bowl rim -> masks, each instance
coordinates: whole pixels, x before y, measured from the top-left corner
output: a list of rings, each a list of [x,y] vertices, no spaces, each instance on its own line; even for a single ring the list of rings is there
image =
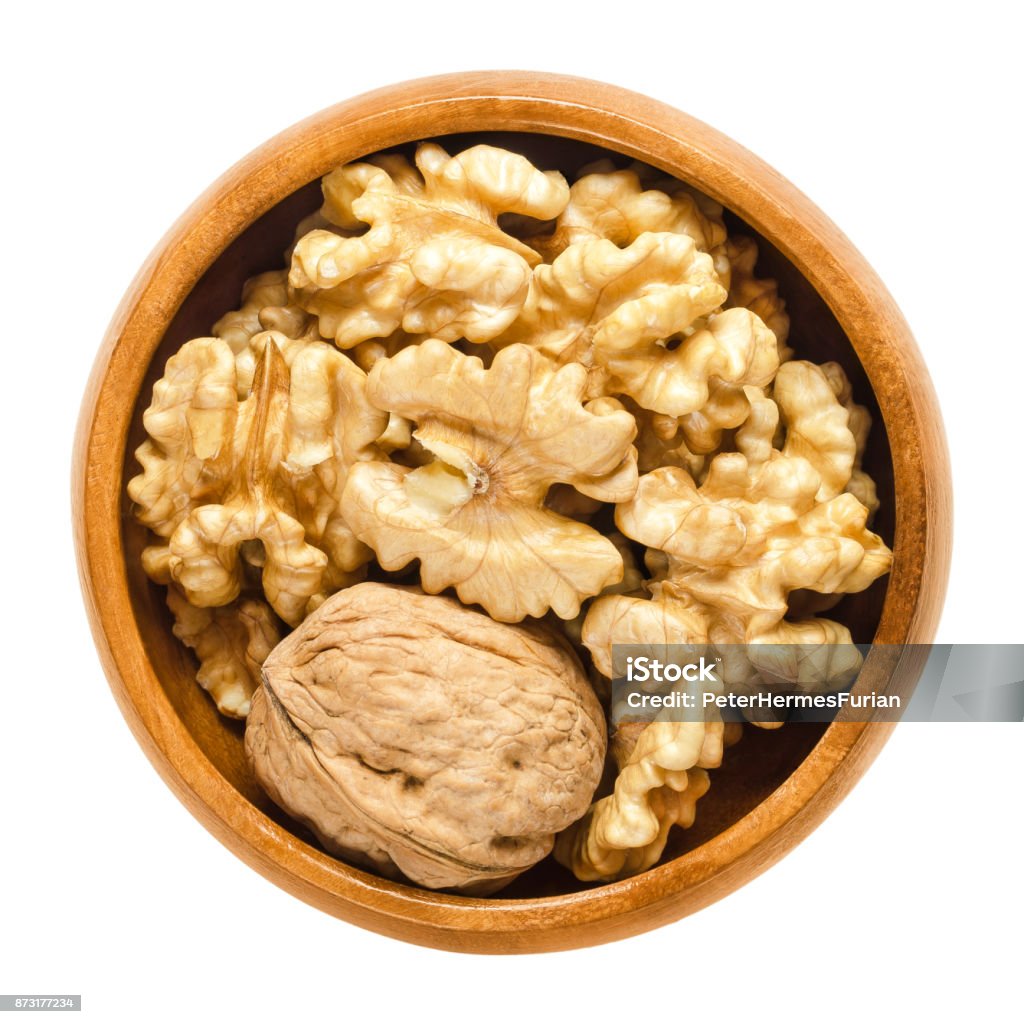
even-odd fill
[[[204,826],[239,857],[277,885],[337,917],[406,941],[460,951],[507,953],[573,948],[636,934],[696,911],[760,874],[814,829],[852,788],[891,734],[893,724],[834,723],[791,776],[745,817],[696,849],[634,878],[565,895],[527,899],[479,899],[429,892],[377,878],[310,847],[258,811],[208,761],[171,706],[149,661],[131,606],[120,519],[125,450],[136,394],[166,327],[199,278],[233,239],[280,200],[344,162],[417,139],[464,132],[515,131],[563,136],[612,148],[682,178],[730,208],[781,251],[826,302],[853,346],[872,384],[890,439],[896,492],[894,562],[875,641],[890,644],[927,643],[933,638],[945,592],[951,552],[951,487],[945,438],[933,387],[908,326],[880,280],[840,230],[786,179],[732,140],[677,109],[620,87],[575,77],[519,71],[480,71],[437,76],[392,85],[331,106],[275,136],[238,162],[197,199],[158,243],[124,296],[103,340],[82,402],[73,461],[73,524],[82,592],[101,662],[119,707],[144,751],[166,783]],[[895,677],[908,671],[903,663],[872,651],[865,670]]]

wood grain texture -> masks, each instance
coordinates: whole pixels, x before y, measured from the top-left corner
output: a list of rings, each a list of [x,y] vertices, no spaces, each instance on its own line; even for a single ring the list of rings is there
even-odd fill
[[[249,776],[241,751],[241,728],[220,718],[194,682],[194,662],[172,636],[159,590],[146,581],[137,562],[143,534],[128,515],[124,486],[141,433],[140,416],[167,354],[188,337],[206,333],[218,314],[234,306],[244,277],[280,265],[280,252],[298,218],[317,204],[315,180],[337,165],[379,150],[437,136],[485,136],[501,144],[505,132],[540,162],[574,172],[599,147],[652,164],[716,197],[764,246],[759,270],[775,275],[794,315],[795,344],[812,359],[839,358],[853,378],[858,401],[870,401],[876,414],[869,466],[887,500],[877,526],[896,553],[890,578],[840,606],[857,639],[899,644],[931,641],[941,609],[951,555],[951,488],[944,436],[934,392],[909,329],[881,282],[842,233],[792,185],[741,147],[689,116],[643,96],[591,81],[522,72],[480,72],[421,80],[383,89],[332,107],[288,130],[242,160],[192,205],[147,259],[112,320],[83,399],[74,457],[74,525],[82,588],[101,660],[124,717],[161,776],[198,819],[243,860],[288,891],[339,918],[416,943],[472,952],[529,952],[596,944],[655,927],[708,905],[766,869],[810,832],[845,796],[885,742],[892,725],[836,723],[828,727],[791,727],[739,744],[711,790],[720,797],[688,832],[675,831],[672,860],[638,877],[610,885],[583,886],[549,866],[530,872],[500,899],[474,899],[426,892],[375,877],[330,857],[266,800]],[[917,668],[892,649],[871,653],[864,671],[867,682],[901,690],[913,684]]]

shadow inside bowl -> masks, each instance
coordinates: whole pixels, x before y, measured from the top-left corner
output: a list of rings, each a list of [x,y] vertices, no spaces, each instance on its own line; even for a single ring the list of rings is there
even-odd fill
[[[164,589],[150,582],[141,569],[140,555],[148,540],[146,531],[133,518],[123,485],[121,527],[133,611],[148,654],[171,705],[213,767],[245,798],[297,838],[319,848],[311,834],[272,803],[254,780],[243,755],[243,724],[223,718],[195,680],[195,657],[171,633],[172,620],[164,600]],[[224,312],[238,308],[244,281],[255,274],[280,268],[298,222],[320,206],[319,181],[313,181],[280,202],[233,241],[197,283],[174,317],[149,367],[132,418],[123,473],[123,483],[140,471],[133,453],[145,437],[141,418],[168,358],[188,339],[206,335]],[[854,399],[868,408],[874,421],[863,466],[877,484],[880,509],[871,527],[892,547],[895,516],[894,474],[888,438],[866,374],[850,342],[825,302],[785,256],[727,210],[728,232],[752,236],[759,246],[757,276],[775,278],[793,323],[789,343],[799,358],[840,363],[852,382]],[[721,768],[712,771],[712,788],[699,804],[694,827],[672,830],[664,860],[684,855],[733,825],[787,780],[818,742],[827,726],[802,722],[769,732],[748,726],[740,743],[728,750]],[[435,140],[452,153],[481,141],[523,153],[541,168],[560,170],[572,181],[581,167],[599,158],[611,158],[619,167],[629,166],[630,158],[590,144],[544,134],[493,132],[446,136]],[[826,615],[846,625],[857,643],[871,643],[880,619],[887,581],[884,576],[862,593],[847,596]],[[596,887],[579,881],[548,857],[493,898],[498,899],[554,896]],[[411,155],[414,145],[399,148]]]

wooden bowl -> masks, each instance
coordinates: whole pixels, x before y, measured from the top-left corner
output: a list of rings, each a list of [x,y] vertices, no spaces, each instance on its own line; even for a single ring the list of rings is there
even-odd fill
[[[318,178],[341,163],[428,137],[447,136],[450,149],[484,138],[571,174],[606,148],[627,159],[640,159],[696,186],[728,207],[731,228],[753,233],[761,245],[760,274],[776,277],[793,319],[792,343],[801,356],[840,360],[875,417],[867,467],[879,485],[882,508],[875,526],[895,551],[892,573],[866,592],[844,600],[835,613],[861,642],[922,643],[932,639],[946,587],[951,537],[950,481],[944,438],[934,393],[908,327],[880,281],[842,233],[794,187],[750,153],[700,122],[655,101],[608,85],[559,76],[506,72],[450,75],[400,84],[335,106],[284,132],[242,160],[195,202],[152,253],[115,314],[87,386],[77,435],[73,491],[79,572],[96,642],[114,694],[140,744],[170,787],[207,828],[248,864],[294,895],[342,919],[415,943],[475,952],[520,952],[562,949],[607,941],[659,926],[709,904],[763,871],[809,833],[843,798],[881,748],[891,724],[794,725],[771,733],[751,729],[718,770],[692,830],[675,830],[664,864],[638,877],[609,885],[584,885],[547,860],[493,899],[438,894],[384,880],[331,857],[262,794],[245,765],[241,725],[222,719],[194,681],[195,661],[173,637],[161,590],[147,581],[138,562],[145,532],[130,518],[124,483],[137,471],[132,454],[142,438],[141,416],[168,355],[189,337],[206,334],[219,313],[236,307],[243,280],[276,266],[298,220],[318,205]],[[912,684],[906,666],[872,652],[864,671],[877,684]]]

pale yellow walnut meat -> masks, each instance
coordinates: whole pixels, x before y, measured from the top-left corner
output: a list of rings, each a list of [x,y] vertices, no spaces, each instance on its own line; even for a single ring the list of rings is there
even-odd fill
[[[267,345],[257,371],[252,396],[239,406],[235,445],[242,450],[236,462],[237,471],[219,501],[200,505],[183,520],[170,539],[170,574],[192,604],[203,608],[225,605],[237,598],[245,582],[243,546],[252,548],[261,572],[262,587],[269,603],[285,621],[294,624],[302,619],[308,599],[318,592],[327,563],[327,555],[305,542],[305,531],[295,516],[294,502],[278,481],[276,469],[283,462],[289,391],[288,370],[275,345]]]
[[[314,318],[292,302],[287,280],[289,271],[282,269],[261,274],[247,280],[243,288],[241,307],[222,316],[214,325],[211,334],[228,342],[233,352],[238,355],[246,348],[254,335],[267,330],[278,331],[291,338],[309,336]]]
[[[822,479],[808,460],[779,454],[751,475],[746,458],[737,452],[716,457],[701,488],[683,469],[659,469],[641,478],[635,498],[618,506],[615,522],[626,536],[664,552],[668,557],[667,576],[661,581],[659,597],[680,598],[700,609],[708,621],[703,633],[715,644],[747,644],[776,642],[786,610],[789,591],[805,588],[823,593],[862,591],[889,568],[892,554],[881,539],[866,528],[867,510],[850,494],[841,494],[826,501],[817,501]]]
[[[362,369],[368,373],[376,362],[383,358],[388,358],[405,348],[424,339],[409,335],[399,329],[386,338],[375,339],[362,342],[350,349],[349,354]]]
[[[397,330],[386,339],[378,339],[362,342],[348,352],[360,368],[369,373],[375,363],[382,359],[389,358],[410,345],[417,344],[421,340]],[[377,440],[378,445],[386,454],[401,449],[409,449],[412,444],[412,424],[407,420],[392,413],[389,417],[387,427],[384,432]]]
[[[638,426],[638,435],[635,443],[638,451],[638,469],[643,474],[661,466],[674,465],[683,467],[696,478],[702,470],[705,461],[704,456],[690,450],[680,429],[680,419],[644,409],[627,397],[623,397],[623,404],[633,414]]]
[[[293,355],[309,341],[321,340],[313,317],[292,303],[287,283],[287,270],[268,272],[249,279],[243,289],[241,307],[224,315],[214,324],[211,334],[228,342],[236,357],[236,384],[239,399],[245,399],[251,390],[257,362],[269,333],[289,364]]]
[[[755,278],[754,269],[758,252],[753,240],[741,238],[725,243],[725,232],[719,216],[703,214],[693,194],[683,190],[671,196],[656,188],[643,190],[635,171],[589,174],[572,186],[570,203],[558,220],[558,229],[548,239],[529,240],[550,258],[562,252],[568,244],[596,237],[608,238],[619,246],[627,246],[637,239],[641,230],[680,231],[693,239],[699,250],[716,255],[715,269],[720,283],[729,287],[724,306],[750,309],[775,336],[778,360],[789,358],[793,351],[784,344],[791,326],[774,281]],[[708,381],[708,397],[686,414],[673,413],[680,418],[678,437],[693,454],[708,455],[720,450],[723,432],[742,426],[752,410],[745,387],[770,383],[770,373],[752,374],[734,378],[714,376]],[[516,324],[508,334],[516,338]],[[669,410],[648,404],[649,409]]]
[[[542,218],[557,216],[568,200],[568,187],[560,173],[538,171],[524,157],[488,146],[477,146],[451,157],[436,144],[423,144],[417,149],[415,170],[399,156],[343,166],[323,179],[327,218],[347,229],[370,225],[364,234],[348,238],[327,230],[314,230],[299,241],[294,250],[289,278],[298,304],[319,318],[319,331],[345,349],[374,338],[385,338],[400,329],[411,335],[432,336],[450,342],[463,338],[481,344],[503,331],[519,312],[527,293],[531,267],[541,259],[534,250],[498,227],[498,216],[507,212]]]
[[[805,458],[819,474],[820,484],[816,497],[818,501],[824,501],[841,493],[851,478],[856,450],[855,439],[848,425],[850,412],[839,403],[824,372],[815,364],[804,361],[794,361],[781,365],[773,385],[773,396],[786,429],[783,456]]]
[[[837,399],[848,412],[848,426],[854,438],[855,450],[852,473],[845,489],[853,494],[869,511],[872,517],[879,507],[876,485],[873,480],[861,467],[872,423],[871,416],[867,408],[854,402],[852,396],[852,387],[843,369],[837,362],[821,364],[819,368],[826,377]]]
[[[296,356],[291,366],[287,429],[288,447],[281,473],[295,495],[297,515],[309,542],[324,551],[329,559],[319,592],[311,600],[310,607],[361,576],[363,566],[372,558],[372,552],[356,537],[341,513],[341,499],[351,466],[380,456],[384,443],[396,440],[397,431],[386,416],[370,404],[366,391],[367,376],[347,357],[323,344],[311,344]]]
[[[162,537],[168,537],[192,508],[218,493],[230,478],[235,465],[233,441],[238,405],[234,356],[228,344],[216,338],[199,338],[186,343],[166,364],[164,375],[154,386],[152,402],[143,415],[143,424],[149,438],[135,451],[143,472],[129,481],[128,490],[137,520]]]
[[[367,582],[333,596],[276,648],[264,666],[264,685],[255,695],[246,730],[246,750],[257,778],[277,804],[312,828],[328,850],[393,877],[399,872],[420,885],[478,894],[492,893],[551,852],[555,835],[586,811],[601,776],[606,747],[604,715],[571,648],[557,632],[542,625],[504,625],[451,599]]]
[[[631,496],[636,486],[635,421],[618,403],[607,398],[583,405],[586,370],[575,363],[559,368],[534,349],[515,345],[498,353],[491,368],[433,339],[375,364],[368,380],[368,397],[377,407],[417,423],[414,439],[433,460],[416,468],[383,461],[364,462],[352,467],[343,497],[343,515],[357,536],[374,549],[383,568],[394,571],[419,558],[423,588],[434,594],[452,585],[464,603],[480,603],[496,620],[511,622],[552,610],[563,619],[576,616],[582,599],[621,579],[624,563],[614,545],[590,527],[562,516],[543,505],[550,486],[559,481],[598,501],[621,501]]]
[[[763,677],[813,692],[846,684],[861,664],[847,628],[829,620],[785,621],[790,591],[802,589],[828,593],[861,591],[889,568],[892,552],[866,528],[867,511],[850,493],[819,500],[823,479],[809,460],[783,450],[753,468],[742,453],[722,454],[713,460],[706,480],[700,488],[685,470],[675,467],[660,468],[642,477],[634,498],[617,506],[616,523],[624,534],[665,555],[658,580],[647,584],[652,596],[610,595],[595,599],[584,621],[582,639],[600,673],[612,676],[612,644],[714,644],[722,656],[721,679],[743,686]],[[694,769],[716,766],[721,755],[721,723],[715,723],[715,744],[709,756],[695,752],[712,723],[657,721],[639,730],[634,749],[624,749],[614,791],[559,838],[555,855],[583,880],[620,878],[649,868],[661,857],[672,824],[692,825],[696,800],[706,789],[706,777],[692,775]],[[807,440],[798,430],[810,420],[794,415],[794,448]],[[828,449],[824,440],[814,454]]]
[[[196,607],[217,607],[231,603],[248,587],[255,568],[270,606],[287,622],[294,624],[329,593],[355,581],[372,553],[354,537],[340,513],[340,500],[351,462],[381,455],[374,442],[387,426],[387,415],[370,406],[365,396],[365,375],[347,357],[323,342],[309,342],[293,353],[291,372],[274,341],[275,332],[262,332],[263,345],[251,396],[239,402],[235,361],[227,342],[214,338],[189,341],[168,363],[165,376],[154,388],[154,402],[143,418],[151,437],[137,452],[145,471],[128,485],[139,519],[167,541],[144,552],[144,567],[157,582],[175,581]]]
[[[711,255],[723,287],[729,288],[729,260],[726,254],[726,235],[722,205],[696,188],[638,161],[623,170],[616,168],[612,160],[596,160],[581,169],[575,193],[570,189],[569,205],[547,232],[536,230],[529,239],[531,245],[536,244],[548,260],[555,258],[557,246],[580,241],[584,237],[577,230],[592,230],[598,237],[609,238],[618,245],[628,245],[644,231],[679,231],[690,236],[702,251]],[[558,230],[563,224],[569,232]],[[574,234],[573,238],[565,238],[566,233]]]
[[[365,194],[371,182],[410,200],[422,200],[426,199],[428,176],[419,165],[421,160],[426,161],[432,171],[449,159],[441,147],[431,144],[429,148],[418,147],[415,165],[402,154],[394,153],[379,154],[365,161],[356,162],[337,168],[322,179],[321,186],[323,201],[319,213],[324,222],[348,232],[364,232],[369,221],[361,215],[356,203]],[[488,157],[494,158],[504,151],[486,147],[476,147]],[[389,181],[387,187],[378,181],[376,170],[385,173]],[[453,177],[460,178],[460,168],[453,168]],[[468,151],[455,158],[467,157]]]
[[[683,234],[647,233],[622,250],[605,238],[574,243],[551,264],[535,268],[523,312],[506,332],[494,340],[496,346],[525,343],[563,364],[575,360],[590,369],[587,395],[625,394],[650,411],[677,417],[701,408],[707,402],[711,378],[756,385],[768,384],[777,366],[775,338],[756,317],[742,309],[711,315],[726,297],[707,254],[699,252],[691,238]]]
[[[286,249],[284,255],[286,264],[290,266],[295,247],[306,235],[315,230],[327,230],[343,237],[352,237],[364,233],[366,225],[353,219],[350,209],[344,209],[337,204],[324,188],[324,184],[330,176],[321,179],[322,205],[318,210],[304,218],[296,226],[291,245]],[[405,158],[394,154],[374,156],[369,162],[388,171],[396,182],[406,175],[417,177],[415,168],[411,167]],[[284,270],[284,277],[287,282],[288,271]]]
[[[213,326],[211,334],[226,341],[236,355],[246,348],[252,336],[269,328],[259,320],[263,309],[275,309],[287,306],[289,299],[286,270],[275,270],[249,278],[243,287],[241,305],[239,309],[226,312]],[[309,316],[299,309],[304,320],[308,321]]]
[[[675,443],[697,456],[710,456],[722,450],[725,432],[743,428],[749,420],[765,414],[766,387],[742,381],[732,382],[716,376],[708,380],[708,399],[697,409],[673,421],[674,434],[669,426],[663,427],[663,437],[676,437]],[[763,384],[770,385],[770,381],[761,380]]]
[[[658,169],[639,161],[634,161],[628,168],[636,174],[644,188],[659,190],[673,197],[683,194],[691,196],[704,216],[717,223],[722,221],[723,211],[722,205],[703,192],[676,178],[668,176]],[[610,161],[599,160],[585,167],[582,171],[596,171],[612,169]]]
[[[642,477],[635,497],[616,508],[616,523],[625,535],[649,546],[648,564],[657,567],[649,601],[617,596],[594,602],[582,635],[600,670],[610,672],[611,642],[638,642],[652,634],[674,643],[849,645],[848,630],[827,620],[785,622],[790,593],[798,590],[830,595],[860,591],[889,569],[891,551],[866,526],[868,510],[851,494],[843,492],[852,468],[854,440],[846,424],[847,416],[821,370],[809,363],[793,362],[782,365],[774,385],[778,405],[762,392],[748,389],[752,415],[735,436],[741,452],[716,456],[702,485],[682,468],[660,468]],[[807,661],[792,682],[816,684],[816,662]],[[785,427],[781,452],[772,446],[781,414]],[[830,663],[835,680],[849,668],[840,656]]]
[[[754,267],[757,257],[757,248],[752,239],[741,237],[707,250],[716,255],[715,269],[720,281],[728,286],[728,295],[724,302],[725,308],[746,308],[774,334],[777,347],[777,362],[782,362],[792,357],[792,351],[786,344],[789,332],[789,319],[774,280],[755,278]],[[708,381],[708,396],[698,407],[680,417],[677,435],[687,449],[696,454],[708,455],[716,452],[721,448],[723,432],[741,427],[751,413],[749,387],[767,385],[771,377],[748,375],[737,379],[715,376]],[[684,192],[673,197],[673,203],[685,198],[691,203],[697,203],[692,195]],[[642,192],[642,196],[662,194],[655,192]]]
[[[173,633],[179,640],[194,651],[199,661],[196,679],[210,694],[220,712],[232,718],[244,718],[249,714],[251,698],[260,682],[260,668],[282,636],[276,617],[264,602],[247,597],[218,608],[198,608],[189,603],[173,584],[167,591],[167,603],[175,619]]]
[[[594,803],[585,816],[558,836],[554,856],[582,881],[612,880],[637,874],[655,865],[663,853],[672,826],[688,827],[694,823],[697,802],[710,788],[706,769],[721,764],[724,730],[721,720],[685,722],[658,720],[642,726],[627,742],[618,746],[619,774],[612,794]]]
[[[675,200],[685,197],[692,201],[701,215],[712,225],[708,251],[714,261],[716,271],[723,286],[728,290],[731,286],[731,265],[727,251],[727,238],[715,245],[718,234],[715,226],[720,225],[724,228],[724,209],[722,205],[703,192],[693,186],[674,178],[667,177],[648,165],[635,161],[630,167],[638,176],[644,188],[660,190]]]
[[[606,355],[612,355],[621,347],[641,347],[640,357],[651,357],[660,343],[687,329],[718,306],[727,294],[718,282],[709,257],[699,251],[688,236],[649,232],[622,250],[609,240],[598,239],[579,242],[562,252],[552,264],[534,268],[528,299],[514,324],[494,341],[495,347],[524,342],[561,363],[574,361],[603,370]]]
[[[357,580],[356,571],[370,559],[370,551],[358,543],[340,512],[340,499],[352,462],[375,455],[374,441],[384,429],[386,417],[369,407],[363,396],[365,376],[348,358],[322,343],[311,343],[295,358],[290,372],[275,344],[268,344],[258,365],[251,398],[240,406],[236,433],[237,471],[219,503],[203,504],[182,521],[170,539],[170,572],[193,604],[213,607],[235,600],[245,581],[242,557],[254,545],[264,593],[276,613],[293,626],[330,593]]]
[[[641,593],[644,582],[644,575],[637,563],[632,543],[616,530],[606,535],[621,555],[624,568],[622,579],[605,587],[598,596],[614,594],[632,594]],[[578,648],[582,643],[582,629],[588,603],[584,604],[577,616],[561,623],[567,635]],[[610,672],[606,674],[610,677]]]
[[[730,307],[744,307],[756,314],[775,334],[778,345],[779,362],[784,362],[792,356],[792,351],[786,343],[789,336],[790,324],[784,301],[779,295],[776,282],[772,279],[758,279],[753,275],[758,256],[757,244],[751,239],[743,236],[734,236],[726,242],[725,250],[730,266],[729,295],[726,305]]]
[[[670,721],[671,713],[664,713],[653,722],[621,722],[613,738],[612,749],[620,770],[612,795],[596,802],[587,814],[559,837],[555,857],[582,880],[613,880],[649,869],[661,858],[672,825],[688,827],[694,822],[697,800],[708,791],[709,780],[705,769],[720,765],[726,728],[717,713],[700,712],[694,721]],[[592,653],[595,669],[604,676],[612,677],[612,643],[640,646],[662,660],[677,660],[678,647],[670,651],[667,644],[690,644],[695,659],[705,651],[707,621],[698,608],[685,600],[646,600],[625,594],[597,598],[584,621],[583,642]],[[718,682],[699,684],[681,683],[678,688],[691,691],[699,709],[704,688],[722,692]]]
[[[528,237],[527,242],[539,251],[549,263],[572,244],[593,239],[607,239],[620,247],[627,247],[646,232],[670,232],[688,235],[702,252],[715,253],[726,241],[726,231],[720,216],[708,216],[700,207],[694,196],[685,192],[670,195],[658,189],[644,189],[636,170],[615,170],[608,164],[583,175],[571,186],[568,205],[559,216],[551,235]]]
[[[689,449],[703,456],[713,455],[723,447],[723,432],[741,427],[750,416],[751,408],[746,389],[753,385],[735,384],[716,378],[709,381],[707,401],[698,409],[679,419],[679,437]]]
[[[662,598],[659,581],[648,585],[654,596],[651,600],[633,593],[611,595],[597,599],[592,604],[583,625],[582,640],[592,656],[595,668],[610,680],[613,675],[613,643],[654,649],[664,651],[663,658],[669,654],[667,645],[704,645],[708,639],[708,618],[704,611],[684,596],[670,600]]]
[[[247,347],[236,356],[236,375],[238,396],[242,401],[253,392],[256,370],[267,344],[272,342],[280,353],[286,366],[291,366],[299,354],[313,341],[321,341],[315,331],[295,337],[291,337],[277,330],[268,330],[253,335]]]
[[[713,460],[706,480],[700,488],[685,471],[675,468],[658,469],[641,478],[635,498],[619,506],[615,521],[624,534],[662,553],[658,578],[648,585],[650,600],[618,595],[595,600],[583,625],[583,640],[600,672],[610,672],[612,644],[649,642],[685,644],[711,642],[723,653],[722,679],[733,685],[755,685],[761,676],[799,688],[818,691],[846,684],[860,663],[846,626],[823,619],[786,622],[790,592],[801,589],[830,594],[861,591],[890,568],[891,553],[881,539],[866,529],[867,510],[849,493],[818,502],[821,477],[806,459],[774,452],[773,457],[753,471],[741,453],[722,454]],[[766,645],[730,649],[728,645]],[[787,650],[773,650],[769,645],[785,645]]]
[[[735,434],[736,447],[747,459],[748,472],[754,472],[775,455],[775,441],[780,429],[780,418],[779,407],[768,395],[768,389],[758,389],[747,386],[744,391],[748,406],[748,415]]]
[[[799,456],[810,462],[822,478],[817,500],[825,500],[847,490],[872,512],[878,507],[872,480],[858,468],[871,424],[867,410],[852,402],[850,384],[838,363],[818,365],[803,360],[782,363],[770,388],[719,386],[704,409],[679,421],[683,437],[699,451],[707,445],[718,446],[722,427],[736,427],[735,445],[748,458],[748,471],[753,471],[775,455],[776,446],[788,457]],[[740,403],[730,410],[729,401]]]

